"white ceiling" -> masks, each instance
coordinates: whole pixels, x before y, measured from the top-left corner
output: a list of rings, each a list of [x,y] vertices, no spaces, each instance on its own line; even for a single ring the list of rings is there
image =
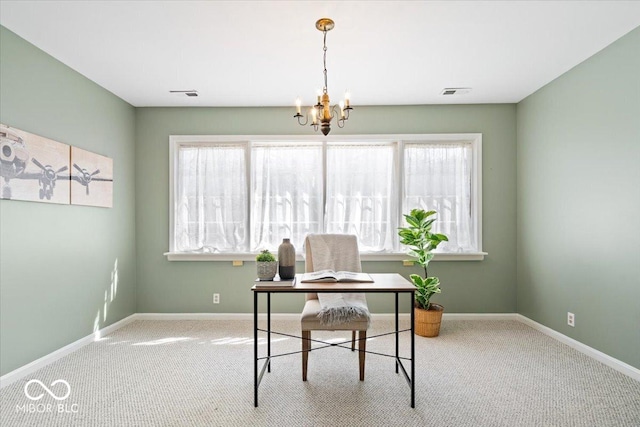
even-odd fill
[[[345,89],[351,90],[353,105],[380,105],[517,102],[640,25],[640,1],[320,1],[0,1],[0,23],[25,39],[134,106],[290,106],[298,95],[308,104],[315,100],[316,90],[322,87],[322,33],[315,29],[315,20],[325,16],[334,19],[336,28],[327,34],[328,87],[333,102],[341,98]],[[446,87],[470,87],[474,90],[465,95],[445,97],[439,94]],[[194,98],[168,93],[172,90],[198,90],[200,97]]]

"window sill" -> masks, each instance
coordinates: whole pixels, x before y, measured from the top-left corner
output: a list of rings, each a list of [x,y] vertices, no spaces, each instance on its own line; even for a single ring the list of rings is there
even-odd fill
[[[168,252],[163,254],[167,257],[168,261],[254,261],[257,254],[249,253],[204,254],[200,253]],[[433,261],[481,261],[489,254],[485,252],[470,252],[468,253],[439,253],[435,254]],[[361,253],[360,256],[362,262],[375,261],[400,261],[411,260],[411,257],[403,253],[388,253],[384,254],[370,253]],[[296,261],[304,261],[302,254],[296,254]]]

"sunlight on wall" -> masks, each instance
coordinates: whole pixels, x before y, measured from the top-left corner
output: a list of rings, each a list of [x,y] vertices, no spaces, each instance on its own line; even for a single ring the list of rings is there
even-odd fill
[[[104,295],[103,314],[103,322],[107,321],[106,320],[108,308],[108,291],[105,290]]]
[[[116,257],[114,264],[113,271],[112,269],[111,275],[110,292],[105,290],[104,300],[103,315],[103,322],[106,322],[108,312],[108,308],[109,304],[113,302],[117,294],[118,282],[118,260]]]
[[[97,341],[101,339],[100,326],[100,319],[102,316],[102,324],[106,323],[109,307],[116,297],[118,290],[118,258],[115,258],[114,265],[110,277],[110,284],[109,289],[105,290],[104,293],[102,312],[99,309],[94,320],[93,329],[94,341]]]
[[[113,301],[117,294],[118,284],[118,259],[116,258],[111,276],[110,302],[114,302]]]
[[[95,341],[99,340],[101,336],[100,331],[100,323],[99,325],[100,317],[100,311],[98,311],[94,320],[93,331],[94,337],[94,341]]]

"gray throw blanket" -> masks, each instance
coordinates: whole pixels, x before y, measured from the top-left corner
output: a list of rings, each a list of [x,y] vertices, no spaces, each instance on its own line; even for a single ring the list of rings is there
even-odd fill
[[[362,272],[356,237],[352,235],[322,234],[311,234],[306,237],[305,245],[309,245],[314,271],[329,269],[336,271],[345,271]],[[329,326],[345,323],[363,317],[370,323],[370,315],[364,293],[317,293],[321,309],[318,315],[321,324]]]
[[[329,326],[346,323],[362,317],[366,318],[369,325],[370,317],[364,293],[319,293],[318,298],[321,305],[321,309],[318,315],[321,324]]]

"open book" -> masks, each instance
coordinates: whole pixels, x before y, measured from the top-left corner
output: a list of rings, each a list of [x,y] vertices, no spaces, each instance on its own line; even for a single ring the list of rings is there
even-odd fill
[[[305,273],[300,276],[300,282],[373,282],[373,280],[369,274],[363,273],[344,271],[320,270],[315,272]]]

